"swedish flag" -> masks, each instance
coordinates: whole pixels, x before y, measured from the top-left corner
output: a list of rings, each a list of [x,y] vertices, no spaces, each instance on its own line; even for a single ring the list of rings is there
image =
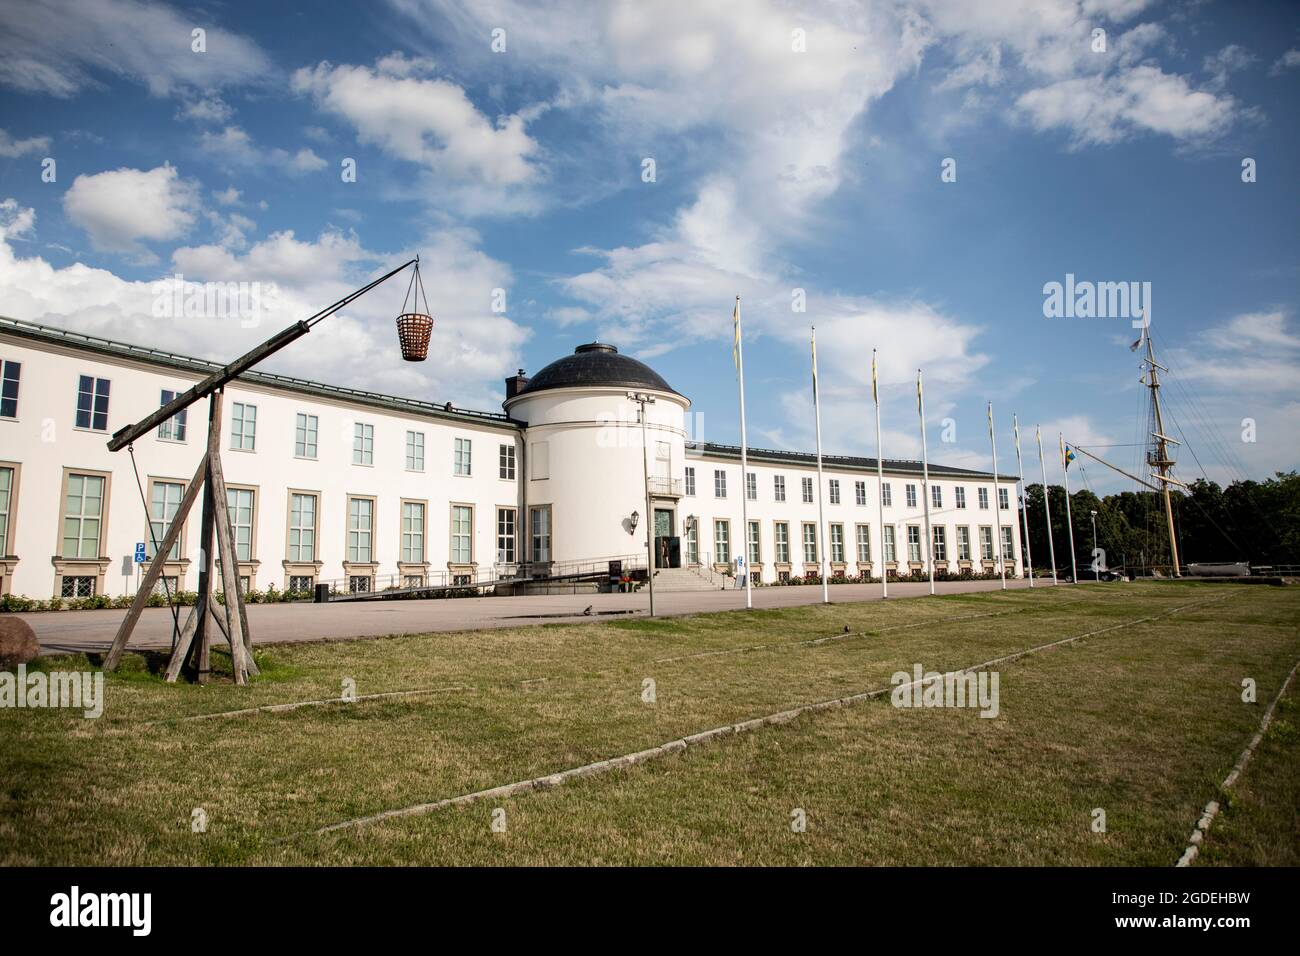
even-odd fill
[[[1074,461],[1076,457],[1074,450],[1067,443],[1064,447],[1064,466],[1067,470],[1070,463]]]

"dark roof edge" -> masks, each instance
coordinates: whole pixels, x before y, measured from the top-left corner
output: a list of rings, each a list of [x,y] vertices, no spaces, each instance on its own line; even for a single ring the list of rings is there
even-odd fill
[[[749,447],[746,454],[750,461],[781,464],[816,465],[817,458],[814,453],[784,451]],[[877,459],[861,457],[822,454],[823,467],[839,470],[872,472],[877,472]],[[694,451],[702,456],[711,456],[739,461],[741,447],[707,442],[687,442],[688,455]],[[960,478],[994,480],[993,473],[942,465],[931,462],[928,467],[931,477]],[[883,459],[884,470],[889,472],[921,475],[923,469],[921,460]],[[1012,483],[1019,482],[1018,476],[998,474],[997,480]]]
[[[321,383],[273,373],[250,371],[239,376],[235,381],[391,410],[406,412],[437,419],[481,424],[490,427],[518,430],[526,425],[504,414],[455,408],[449,409],[435,403]],[[0,316],[0,333],[168,368],[205,375],[222,368],[220,363],[89,335],[42,324]]]

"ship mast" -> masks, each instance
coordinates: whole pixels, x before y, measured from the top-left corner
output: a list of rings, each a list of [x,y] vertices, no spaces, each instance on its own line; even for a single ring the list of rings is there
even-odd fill
[[[1165,434],[1160,397],[1159,372],[1169,370],[1155,362],[1152,339],[1147,328],[1143,330],[1146,343],[1146,384],[1151,391],[1153,405],[1154,425],[1151,447],[1147,454],[1147,464],[1155,470],[1150,475],[1159,482],[1163,498],[1169,538],[1173,577],[1181,577],[1181,571],[1173,518],[1170,485],[1186,486],[1172,477],[1171,472],[1175,462],[1170,456],[1169,444],[1180,444]]]

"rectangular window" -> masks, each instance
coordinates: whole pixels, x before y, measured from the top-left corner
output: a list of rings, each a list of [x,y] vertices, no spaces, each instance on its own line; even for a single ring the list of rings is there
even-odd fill
[[[969,531],[969,527],[961,526],[957,528],[958,560],[969,561],[971,558],[971,543]]]
[[[870,525],[858,524],[856,527],[856,536],[857,558],[858,563],[865,564],[871,562]]]
[[[295,444],[294,453],[296,457],[314,460],[318,457],[318,439],[319,423],[318,416],[304,413],[297,413],[295,423]]]
[[[778,502],[786,502],[786,488],[785,477],[782,475],[775,475],[773,480],[774,488],[774,500]]]
[[[227,487],[228,510],[233,531],[236,561],[251,561],[254,517],[254,490]]]
[[[288,560],[295,562],[314,562],[316,555],[315,547],[317,518],[317,496],[312,494],[298,493],[290,493]]]
[[[846,559],[844,532],[844,528],[842,524],[830,524],[830,535],[831,559],[833,563],[840,564],[844,563]]]
[[[1002,542],[1002,557],[1005,562],[1014,563],[1013,527],[1009,526],[1001,526]]]
[[[414,472],[423,472],[425,468],[425,433],[417,431],[407,430],[405,436],[405,469]]]
[[[472,474],[472,443],[471,439],[455,438],[454,443],[454,475],[461,476],[468,476]]]
[[[980,509],[987,510],[989,506],[988,488],[978,488],[978,504]]]
[[[82,558],[98,558],[100,553],[101,527],[103,516],[105,481],[103,476],[86,475],[73,473],[68,475],[63,518],[62,557],[71,559]]]
[[[829,479],[829,500],[832,505],[836,505],[840,504],[840,483],[838,479]]]
[[[13,497],[15,469],[11,467],[1,467],[0,472],[0,556],[8,555],[11,551],[9,538],[10,516],[13,503]]]
[[[472,507],[457,505],[452,507],[451,520],[451,562],[458,564],[469,564],[473,561],[472,552],[473,513]]]
[[[933,557],[935,561],[946,561],[946,528],[943,526],[932,526],[932,535]]]
[[[61,596],[65,598],[81,598],[95,596],[96,576],[62,576],[61,581]]]
[[[295,575],[289,577],[288,590],[291,594],[306,594],[311,592],[314,587],[314,576],[308,575]]]
[[[106,431],[110,388],[110,380],[81,375],[79,379],[76,418],[76,427],[98,431]]]
[[[776,522],[774,526],[775,559],[777,563],[786,564],[790,561],[789,525],[785,522]]]
[[[937,509],[941,509],[943,507],[942,500],[942,491],[941,486],[935,485],[931,485],[932,506]]]
[[[812,503],[814,499],[814,485],[812,477],[802,477],[801,481],[802,491],[802,501],[805,503]]]
[[[17,418],[17,413],[21,368],[21,363],[8,360],[0,362],[0,418]]]
[[[905,497],[906,507],[914,509],[917,505],[917,485],[909,483],[905,487]]]
[[[401,560],[405,563],[423,563],[425,559],[425,506],[423,502],[402,502],[401,525]]]
[[[726,473],[722,470],[714,470],[715,492],[715,498],[726,498],[727,494],[726,479]]]
[[[696,496],[696,473],[694,467],[686,467],[684,472],[685,476],[685,482],[684,493],[688,496]]]
[[[545,563],[551,561],[552,528],[551,523],[551,510],[550,505],[530,508],[530,515],[532,546],[532,561]]]
[[[921,537],[921,531],[920,526],[914,525],[907,525],[907,536],[908,558],[910,562],[922,562]]]
[[[160,546],[174,518],[184,495],[184,485],[177,482],[155,481],[152,487],[150,514],[150,531],[149,538],[146,542],[146,553],[152,558],[155,554],[155,541]],[[181,556],[181,542],[179,537],[168,555],[168,560],[179,560]]]
[[[499,479],[515,481],[516,475],[516,447],[512,444],[499,444]]]
[[[817,541],[817,525],[805,522],[802,526],[803,558],[805,563],[814,564],[818,562]]]
[[[188,409],[182,409],[171,418],[166,420],[159,425],[157,437],[163,440],[181,442],[186,441]],[[161,389],[160,407],[165,406],[176,398],[178,393],[174,390]]]
[[[892,492],[891,483],[885,481],[882,485],[881,494],[883,507],[892,507]]]
[[[235,402],[232,407],[231,432],[231,449],[250,451],[255,450],[255,438],[257,409],[256,405]]]
[[[729,564],[731,559],[730,550],[729,520],[715,520],[714,524],[715,538],[715,562],[721,564]]]
[[[981,555],[982,560],[993,560],[994,556],[992,528],[988,526],[982,526],[979,530]]]
[[[374,501],[366,498],[348,498],[347,560],[351,563],[371,563],[373,559],[373,541]]]
[[[760,536],[760,522],[751,520],[748,524],[748,561],[751,566],[761,563]]]
[[[755,473],[749,472],[746,476],[746,495],[748,500],[757,500],[757,478]]]
[[[960,510],[966,508],[966,494],[964,486],[957,486],[955,489],[955,500],[956,508]]]
[[[895,529],[892,525],[885,525],[883,529],[883,533],[884,561],[892,563],[896,563],[896,552]]]
[[[699,551],[698,520],[687,522],[685,529],[686,553],[686,562],[689,564],[699,564]]]
[[[867,504],[866,481],[855,481],[855,502],[857,506],[864,506]]]
[[[516,562],[516,529],[517,513],[515,508],[497,508],[497,563],[512,564]]]
[[[349,591],[352,593],[367,593],[371,591],[371,577],[367,575],[351,575],[349,578]]]
[[[366,466],[373,465],[374,425],[357,422],[354,423],[353,464]]]
[[[1009,510],[1009,490],[1003,487],[999,487],[998,492],[999,510]]]

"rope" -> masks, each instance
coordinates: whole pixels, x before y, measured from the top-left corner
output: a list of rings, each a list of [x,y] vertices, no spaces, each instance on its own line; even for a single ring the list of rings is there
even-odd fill
[[[132,444],[127,446],[142,504],[144,510],[155,557],[158,556],[159,542],[153,528],[153,523],[148,502],[139,473]],[[179,636],[179,609],[172,601],[172,595],[165,575],[161,575],[168,606],[172,613],[173,619],[172,648],[174,652]]]

